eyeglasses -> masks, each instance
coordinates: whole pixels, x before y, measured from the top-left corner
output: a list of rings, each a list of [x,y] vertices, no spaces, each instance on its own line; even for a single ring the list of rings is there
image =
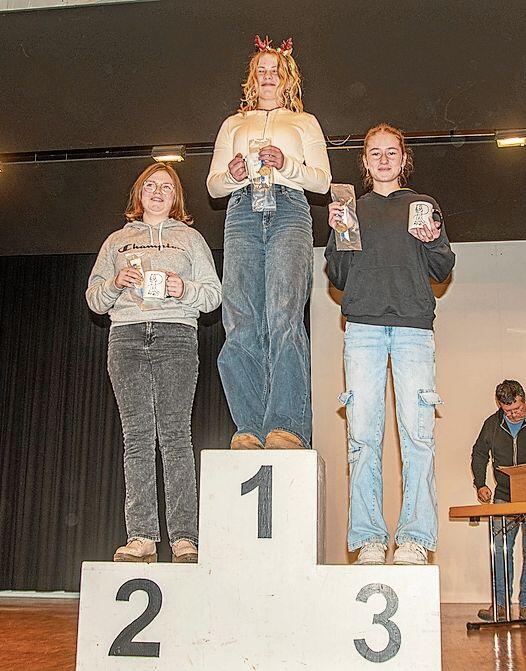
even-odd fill
[[[176,187],[171,183],[158,183],[152,180],[148,180],[143,183],[143,190],[149,193],[154,193],[158,190],[164,195],[169,195],[173,193]]]

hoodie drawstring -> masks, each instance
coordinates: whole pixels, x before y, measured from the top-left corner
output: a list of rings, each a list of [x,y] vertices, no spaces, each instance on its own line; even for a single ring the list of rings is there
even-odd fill
[[[162,230],[164,222],[164,221],[160,223],[158,234],[159,246],[159,250],[162,251],[163,249],[162,234]]]
[[[164,222],[164,221],[160,223],[159,227],[158,236],[158,241],[159,249],[161,252],[164,248],[164,246],[162,240],[162,229]],[[155,245],[153,237],[152,225],[146,224],[148,226],[150,238],[150,243],[153,247]]]

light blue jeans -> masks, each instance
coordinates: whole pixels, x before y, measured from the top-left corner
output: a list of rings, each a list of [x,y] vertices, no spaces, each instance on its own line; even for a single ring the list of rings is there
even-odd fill
[[[436,550],[437,534],[437,509],[434,464],[435,443],[434,439],[435,405],[442,402],[435,390],[435,347],[433,330],[412,328],[369,325],[347,322],[344,349],[346,392],[339,398],[346,406],[350,471],[350,501],[348,547],[351,552],[369,542],[379,542],[387,544],[389,536],[383,516],[382,452],[385,418],[385,395],[388,357],[390,355],[396,401],[396,411],[403,466],[403,500],[395,536],[396,545],[412,540],[430,550]]]
[[[251,433],[264,442],[266,435],[274,429],[284,429],[298,436],[306,447],[310,447],[311,431],[310,354],[308,337],[304,325],[304,310],[311,290],[313,254],[312,221],[308,204],[302,191],[276,185],[276,212],[252,212],[249,186],[234,192],[230,198],[225,222],[222,314],[226,340],[218,359],[218,366],[231,414],[238,433]]]
[[[507,532],[508,559],[509,577],[509,597],[511,602],[514,572],[513,551],[519,529],[522,528],[522,570],[520,584],[520,588],[519,603],[520,607],[526,607],[526,522],[519,524],[513,524],[512,528]],[[504,580],[503,547],[503,537],[501,532],[495,536],[496,556],[496,563],[495,568],[497,604],[504,606],[505,585]],[[495,531],[500,532],[502,527],[500,518],[495,518]],[[495,499],[493,503],[507,503],[505,500]],[[513,518],[507,516],[508,525]]]

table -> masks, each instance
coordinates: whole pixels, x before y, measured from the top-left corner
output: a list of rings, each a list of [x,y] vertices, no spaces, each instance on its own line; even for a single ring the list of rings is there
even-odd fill
[[[478,522],[481,517],[487,517],[489,521],[489,532],[490,562],[492,593],[493,621],[487,622],[467,622],[467,630],[478,629],[484,627],[507,626],[511,624],[526,625],[526,620],[512,620],[511,615],[511,609],[509,595],[509,577],[507,532],[511,525],[518,524],[526,520],[526,502],[511,502],[513,503],[489,504],[483,504],[464,506],[450,507],[449,512],[450,519],[457,519],[468,518],[474,522]],[[497,621],[496,577],[495,571],[497,551],[495,539],[499,532],[503,534],[503,542],[502,549],[503,555],[505,594],[505,620]],[[495,531],[494,517],[501,517],[501,531]],[[513,518],[508,521],[508,517]]]

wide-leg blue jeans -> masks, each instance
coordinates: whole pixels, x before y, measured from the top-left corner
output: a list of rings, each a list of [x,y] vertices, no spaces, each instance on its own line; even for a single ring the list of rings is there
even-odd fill
[[[139,537],[160,541],[157,499],[155,450],[157,441],[162,456],[166,509],[166,520],[170,543],[185,538],[197,543],[197,505],[195,463],[191,439],[191,416],[198,371],[197,331],[190,325],[174,323],[147,322],[112,327],[109,338],[108,357],[108,369],[119,409],[124,439],[124,468],[126,489],[125,514],[128,539]]]
[[[218,359],[219,370],[232,417],[239,433],[251,433],[264,442],[266,435],[274,429],[284,429],[298,436],[306,447],[310,447],[311,421],[310,348],[304,322],[304,310],[311,290],[313,255],[312,221],[308,204],[302,191],[276,185],[277,211],[252,212],[249,186],[234,192],[229,201],[225,224],[223,288],[223,322],[226,334],[226,340]]]
[[[348,541],[349,550],[354,550],[369,542],[379,542],[387,544],[389,536],[383,516],[382,465],[382,448],[385,419],[385,395],[388,357],[390,355],[396,401],[396,411],[403,466],[403,501],[395,536],[397,546],[406,541],[413,541],[431,550],[436,550],[437,534],[437,508],[434,465],[435,443],[434,439],[435,405],[442,402],[435,390],[435,348],[433,331],[424,329],[370,325],[348,322],[346,326],[344,352],[346,383],[346,391],[340,398],[346,406],[350,471],[350,503]]]

